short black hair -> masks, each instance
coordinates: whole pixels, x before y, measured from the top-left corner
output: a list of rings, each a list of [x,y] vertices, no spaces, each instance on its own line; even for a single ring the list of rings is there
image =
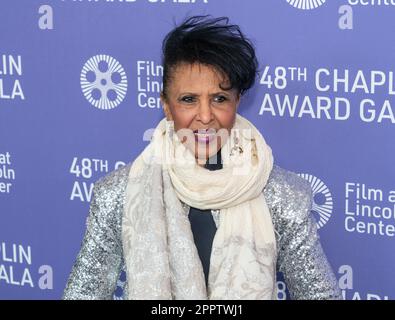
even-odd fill
[[[171,78],[172,69],[183,62],[188,64],[199,63],[213,67],[229,80],[230,86],[226,88],[220,87],[224,90],[237,89],[238,93],[243,94],[253,86],[257,75],[258,63],[255,53],[255,49],[250,40],[245,37],[238,26],[233,24],[229,24],[229,18],[225,17],[213,18],[208,15],[203,16],[193,16],[185,19],[182,23],[167,34],[163,41],[162,46],[163,84],[163,94],[166,98],[166,92],[168,84]]]

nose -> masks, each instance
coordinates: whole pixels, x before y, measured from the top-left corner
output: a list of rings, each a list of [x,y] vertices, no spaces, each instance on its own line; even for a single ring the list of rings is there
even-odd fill
[[[203,124],[207,124],[211,122],[212,121],[214,117],[212,111],[209,100],[208,102],[206,99],[205,101],[201,101],[201,103],[199,109],[198,118]]]

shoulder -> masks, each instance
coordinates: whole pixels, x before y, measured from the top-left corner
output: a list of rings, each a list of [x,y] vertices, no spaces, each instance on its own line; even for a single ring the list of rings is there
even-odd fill
[[[310,209],[312,200],[312,191],[310,183],[301,177],[297,173],[284,169],[277,165],[274,165],[264,190],[264,195],[272,214],[274,220],[278,221],[279,220],[290,220],[293,222],[301,222],[305,220],[310,213]]]
[[[87,226],[91,234],[95,234],[98,238],[97,242],[100,242],[104,233],[107,237],[110,235],[116,239],[115,243],[120,244],[119,239],[121,239],[121,231],[122,215],[125,199],[125,191],[130,167],[130,163],[109,173],[97,180],[94,184],[91,202],[90,203],[89,215],[87,219]]]
[[[288,193],[288,195],[297,196],[302,196],[311,193],[311,186],[309,182],[300,176],[296,173],[285,169],[275,164],[274,165],[265,188],[266,189],[271,191],[272,196],[277,195],[281,193]]]
[[[99,179],[95,182],[95,187],[96,191],[111,191],[109,190],[116,191],[117,189],[121,189],[126,186],[127,181],[131,164],[132,163],[128,163],[128,164],[108,173],[104,176]]]
[[[93,192],[93,196],[96,201],[104,202],[108,204],[118,198],[123,197],[126,188],[128,177],[129,171],[132,163],[128,163],[128,164],[110,172],[96,181],[94,184]]]
[[[98,188],[102,188],[106,189],[109,188],[113,188],[123,184],[126,183],[130,168],[132,163],[129,163],[116,169],[108,173],[104,176],[100,178],[95,182],[95,186]]]

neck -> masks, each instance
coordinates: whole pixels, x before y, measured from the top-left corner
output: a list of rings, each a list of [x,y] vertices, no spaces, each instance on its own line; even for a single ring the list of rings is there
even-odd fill
[[[221,149],[217,151],[217,153],[208,158],[196,158],[196,163],[201,167],[203,167],[211,171],[212,170],[217,170],[222,168],[222,162],[221,153]]]

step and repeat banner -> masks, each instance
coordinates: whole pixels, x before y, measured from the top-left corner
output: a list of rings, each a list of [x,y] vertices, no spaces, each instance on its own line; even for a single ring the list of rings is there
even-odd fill
[[[159,99],[162,82],[161,43],[166,33],[187,16],[201,14],[229,17],[255,44],[260,64],[260,72],[255,86],[244,98],[238,111],[257,126],[273,149],[275,161],[279,166],[295,172],[311,183],[314,196],[313,214],[316,218],[323,247],[333,268],[345,299],[395,299],[395,293],[395,121],[395,43],[392,38],[395,27],[395,1],[388,0],[108,0],[2,0],[0,4],[0,299],[59,299],[81,244],[94,181],[133,160],[147,144],[153,128],[164,115]],[[278,299],[290,299],[286,286],[279,274],[278,281]],[[117,289],[113,297],[118,300],[122,293]],[[119,281],[125,281],[123,273]]]

